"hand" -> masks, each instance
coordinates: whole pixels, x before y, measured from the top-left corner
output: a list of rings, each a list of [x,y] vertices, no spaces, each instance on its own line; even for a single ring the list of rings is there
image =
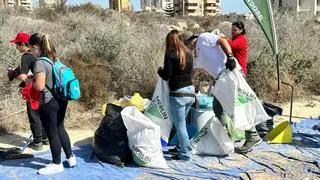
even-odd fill
[[[231,72],[234,68],[235,70],[236,64],[236,59],[231,55],[229,55],[227,59],[226,66],[226,68],[230,70]]]
[[[29,84],[27,83],[33,82],[33,78],[32,77],[28,77],[25,81],[26,84]]]
[[[14,68],[8,68],[7,73],[7,75],[9,79],[9,81],[11,81],[15,78],[20,75],[20,67],[19,66],[13,69]]]

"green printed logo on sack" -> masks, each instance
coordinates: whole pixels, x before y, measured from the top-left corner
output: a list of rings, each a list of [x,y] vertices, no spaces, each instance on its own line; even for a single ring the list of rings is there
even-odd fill
[[[238,88],[237,91],[236,99],[235,101],[235,105],[238,106],[248,103],[257,99],[257,96],[256,98],[255,94],[248,92],[240,88]]]
[[[168,115],[163,106],[159,98],[159,96],[155,96],[157,97],[152,101],[152,103],[149,108],[146,112],[149,113],[149,114],[161,119],[165,119],[164,120],[168,119]]]
[[[135,164],[136,162],[139,165],[144,166],[149,163],[151,162],[151,157],[148,156],[143,153],[140,149],[135,146],[133,146],[132,149],[132,153]]]
[[[202,140],[202,139],[208,135],[209,131],[208,132],[208,127],[205,127],[201,129],[200,132],[199,132],[193,137],[191,141],[192,141],[196,144]]]

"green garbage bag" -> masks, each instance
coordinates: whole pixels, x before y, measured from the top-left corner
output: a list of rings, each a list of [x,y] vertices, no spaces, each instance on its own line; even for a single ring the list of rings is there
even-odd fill
[[[230,116],[224,113],[223,116],[223,118],[226,123],[228,132],[231,138],[234,142],[236,142],[240,141],[245,138],[245,132],[241,130],[235,129],[232,124],[232,120]]]

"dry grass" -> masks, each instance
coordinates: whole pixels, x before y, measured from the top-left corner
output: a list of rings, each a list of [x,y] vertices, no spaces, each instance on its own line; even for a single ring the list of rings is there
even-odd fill
[[[210,29],[219,28],[227,35],[230,31],[229,27],[221,21],[232,21],[236,17],[196,18],[186,17],[178,18],[164,17],[158,14],[150,13],[130,13],[120,14],[113,11],[108,11],[89,4],[70,8],[56,10],[36,9],[31,13],[0,10],[0,64],[0,75],[1,115],[0,127],[5,128],[9,131],[20,129],[28,129],[29,126],[26,119],[26,113],[14,114],[24,108],[25,104],[17,92],[17,83],[8,83],[5,73],[8,66],[19,65],[20,55],[15,49],[13,44],[7,43],[7,40],[13,38],[17,31],[26,31],[30,33],[41,32],[48,34],[52,39],[62,60],[73,68],[81,83],[82,97],[79,102],[71,102],[69,108],[66,121],[66,127],[95,128],[101,117],[100,112],[101,105],[113,99],[138,92],[143,96],[150,98],[157,78],[156,70],[163,62],[165,37],[168,31],[167,25],[171,24],[178,25],[178,22],[185,22],[187,29],[197,32],[203,29]],[[312,18],[302,14],[296,15],[286,12],[275,14],[277,31],[279,38],[279,54],[281,62],[281,79],[295,85],[295,98],[302,92],[311,92],[319,95],[320,74],[317,68],[320,64],[318,49],[320,45],[320,36],[319,25],[315,24]],[[289,88],[283,87],[280,94],[276,94],[276,61],[261,30],[254,20],[246,20],[245,23],[247,27],[249,43],[249,82],[260,97],[272,101],[287,100],[290,94]],[[211,82],[211,78],[203,74],[194,80],[196,84],[203,80]],[[199,24],[201,28],[194,28],[194,24]]]

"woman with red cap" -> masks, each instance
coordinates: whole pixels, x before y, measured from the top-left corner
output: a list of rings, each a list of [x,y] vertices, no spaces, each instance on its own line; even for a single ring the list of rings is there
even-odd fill
[[[52,162],[44,168],[39,169],[38,174],[46,175],[59,173],[64,171],[64,167],[61,161],[61,147],[62,147],[66,156],[69,167],[74,167],[76,164],[76,159],[72,152],[71,147],[70,139],[68,134],[64,126],[64,120],[68,102],[67,101],[59,100],[55,95],[52,89],[54,85],[53,74],[53,70],[52,63],[58,60],[55,49],[53,45],[49,39],[47,35],[41,35],[37,33],[32,35],[29,39],[30,48],[31,52],[34,56],[38,58],[38,61],[36,61],[34,69],[34,77],[33,88],[41,92],[39,110],[40,118],[49,140],[50,147],[52,158]],[[50,62],[40,59],[42,57],[49,58]]]
[[[36,59],[30,52],[29,43],[28,45],[28,40],[30,36],[28,33],[24,32],[18,32],[15,39],[9,40],[9,42],[14,43],[15,43],[16,47],[17,50],[21,53],[22,53],[21,59],[21,63],[20,67],[16,68],[16,71],[20,70],[15,78],[19,80],[23,81],[20,85],[20,87],[24,87],[26,83],[26,82],[30,81],[31,77],[29,73],[31,72],[33,75],[33,68],[36,61]],[[42,144],[48,145],[48,140],[43,128],[42,127],[41,121],[37,110],[34,110],[31,106],[30,102],[27,102],[27,112],[30,125],[30,128],[32,132],[33,138],[33,142],[29,143],[29,147],[37,151],[42,150]],[[9,80],[11,80],[15,77],[9,75],[11,73],[9,70],[8,72]]]

